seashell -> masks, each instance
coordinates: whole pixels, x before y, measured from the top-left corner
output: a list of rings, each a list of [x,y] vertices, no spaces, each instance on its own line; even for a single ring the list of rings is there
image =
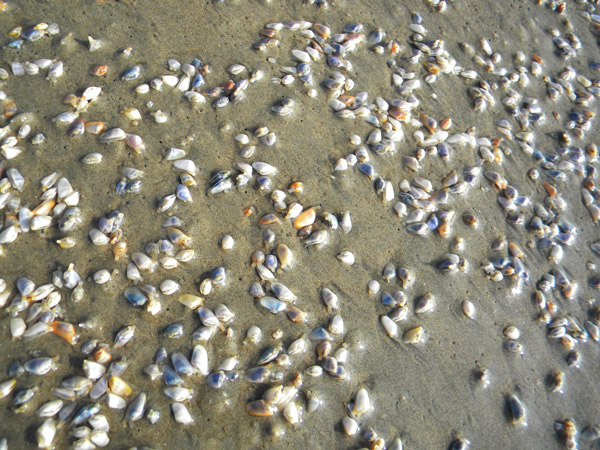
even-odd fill
[[[464,300],[461,304],[461,306],[463,313],[466,317],[470,319],[474,319],[475,315],[475,307],[473,303],[468,300]]]
[[[297,229],[303,228],[307,226],[311,225],[315,222],[316,216],[316,210],[314,207],[303,211],[303,212],[298,215],[294,222],[294,227]]]
[[[110,273],[107,270],[103,269],[94,273],[93,277],[95,282],[98,284],[104,284],[109,281],[110,281],[111,277]]]
[[[342,426],[344,431],[347,435],[351,436],[355,435],[358,431],[358,424],[355,419],[345,416],[342,420]]]
[[[125,419],[131,422],[134,422],[140,419],[143,415],[145,409],[146,399],[147,398],[146,394],[142,392],[130,402],[130,403],[125,414]]]
[[[94,152],[88,154],[83,157],[81,161],[85,164],[88,165],[95,165],[101,163],[103,156],[101,153]]]
[[[111,393],[120,397],[127,397],[133,393],[132,389],[128,383],[120,377],[114,375],[109,378],[108,383],[108,387]]]
[[[176,172],[184,172],[188,173],[193,176],[197,175],[198,170],[194,162],[188,159],[179,159],[173,163],[172,169]]]
[[[208,356],[205,348],[201,345],[196,345],[192,351],[191,362],[192,366],[203,376],[207,376],[209,372],[208,365]]]
[[[77,343],[78,337],[79,337],[76,333],[75,328],[72,324],[65,322],[58,321],[54,321],[50,324],[52,333],[62,338],[68,342],[68,343],[73,344]]]
[[[285,311],[287,308],[287,303],[273,297],[267,296],[260,298],[259,303],[270,312],[274,314]]]
[[[152,272],[156,264],[153,260],[146,255],[139,252],[137,252],[132,255],[132,259],[135,264],[139,270],[146,270]]]
[[[419,299],[415,305],[415,314],[420,314],[426,312],[432,311],[434,307],[435,303],[434,298],[432,294],[428,292],[423,296]]]
[[[419,343],[423,339],[424,330],[422,326],[418,326],[409,330],[404,333],[403,340],[404,344],[410,344],[415,345]]]
[[[279,244],[276,250],[280,265],[282,269],[286,270],[292,268],[294,257],[293,253],[286,244]]]
[[[362,387],[357,393],[355,397],[351,411],[353,416],[358,419],[359,418],[366,413],[371,409],[371,404],[368,392]]]
[[[264,400],[261,399],[248,403],[246,408],[248,413],[253,416],[264,417],[272,416],[275,412],[277,410],[275,406],[269,404]]]
[[[53,447],[53,443],[57,430],[56,423],[54,419],[48,418],[37,428],[36,433],[36,441],[39,448],[43,449],[47,449]]]
[[[86,122],[85,125],[85,130],[87,133],[94,134],[98,135],[103,132],[105,127],[105,123],[101,121],[92,121],[90,122]]]
[[[278,299],[284,301],[288,303],[292,303],[296,301],[296,296],[291,290],[281,283],[277,282],[271,283],[271,289]]]
[[[103,376],[107,369],[101,364],[94,362],[95,361],[83,360],[83,370],[86,377],[91,380],[96,380]]]
[[[341,253],[337,255],[337,259],[339,260],[343,263],[349,266],[353,266],[355,262],[355,258],[353,253],[349,251],[342,251]]]
[[[105,144],[107,144],[118,141],[124,140],[128,137],[125,131],[119,128],[114,128],[105,132],[100,135],[100,141]]]
[[[106,398],[107,406],[112,409],[124,409],[127,405],[126,400],[121,397],[117,395],[110,392],[106,394]]]
[[[134,336],[136,327],[131,325],[120,330],[115,337],[114,348],[119,348],[124,346],[132,340]]]
[[[44,375],[53,370],[57,369],[55,358],[39,357],[40,358],[35,358],[25,362],[23,366],[28,373],[35,375]]]
[[[382,315],[380,319],[383,326],[387,333],[388,333],[389,337],[394,338],[397,336],[398,332],[398,327],[396,323],[391,318],[386,315]]]
[[[122,73],[120,78],[125,81],[131,81],[135,80],[140,76],[141,72],[141,68],[139,65],[135,65],[130,68],[127,69]]]
[[[527,427],[526,416],[526,410],[523,404],[515,394],[509,394],[506,398],[507,405],[511,415],[511,422],[516,425]]]

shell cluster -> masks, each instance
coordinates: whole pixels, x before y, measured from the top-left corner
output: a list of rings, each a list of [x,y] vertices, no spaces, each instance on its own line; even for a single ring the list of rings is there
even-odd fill
[[[113,431],[123,421],[131,427],[185,427],[191,433],[206,421],[200,410],[208,404],[239,410],[270,429],[253,431],[292,439],[301,426],[329,426],[339,446],[398,449],[408,446],[466,449],[479,439],[465,419],[447,412],[444,443],[418,440],[401,424],[385,425],[385,406],[423,417],[438,406],[405,401],[401,365],[431,364],[438,347],[449,354],[489,340],[497,346],[485,362],[460,360],[443,371],[472,370],[459,384],[481,386],[479,402],[494,405],[509,434],[522,433],[524,447],[531,428],[568,448],[600,439],[600,429],[592,417],[576,417],[586,427],[578,433],[572,411],[567,402],[571,377],[595,369],[600,338],[600,305],[594,297],[600,286],[600,242],[593,231],[600,219],[595,111],[600,90],[600,62],[589,61],[582,44],[600,33],[600,19],[594,2],[538,1],[529,5],[557,25],[539,37],[539,50],[527,54],[489,37],[448,45],[439,30],[416,12],[404,26],[386,30],[372,23],[350,23],[338,29],[317,19],[265,23],[245,60],[212,63],[192,55],[165,58],[164,66],[147,65],[141,49],[116,47],[108,35],[77,37],[54,22],[8,28],[0,74],[0,328],[8,359],[0,363],[0,406],[3,414],[21,414],[24,428],[0,438],[0,449],[19,448],[32,424],[38,448],[92,449],[116,444]],[[348,136],[323,151],[311,180],[302,146],[319,146],[319,136],[306,136],[308,144],[291,141],[285,131],[310,108],[317,108],[330,123]],[[45,83],[52,88],[52,115],[22,110],[20,97],[27,83]],[[211,148],[193,131],[182,130],[181,113],[197,121],[218,121],[219,148]],[[542,349],[559,355],[538,382],[522,375],[522,369]],[[542,423],[534,413],[541,385],[556,404],[554,423]],[[428,0],[422,6],[432,16],[466,7],[460,1]],[[260,97],[270,98],[268,108],[238,120],[237,112]],[[309,17],[322,10],[341,7],[332,1],[299,1]],[[74,64],[66,49],[93,53],[97,61],[90,68]],[[370,206],[368,215],[352,198],[342,204],[335,190],[348,188]],[[52,267],[38,268],[36,245],[50,250]],[[379,370],[391,371],[392,393],[377,386]],[[457,100],[470,110],[462,116],[444,110],[445,104]],[[391,360],[377,362],[368,345],[387,348]],[[396,232],[365,239],[380,221]],[[78,144],[82,154],[62,154],[62,141]],[[52,153],[52,163],[34,168],[30,160]],[[387,250],[385,262],[374,261],[369,247]],[[11,17],[11,3],[0,2],[0,17]],[[515,370],[489,371],[497,359]],[[385,82],[368,84],[374,66]],[[113,105],[125,85],[130,95]],[[58,53],[39,56],[35,47]]]

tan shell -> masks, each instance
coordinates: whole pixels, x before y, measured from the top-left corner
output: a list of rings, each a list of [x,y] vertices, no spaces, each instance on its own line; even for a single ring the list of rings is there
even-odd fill
[[[316,211],[314,207],[308,209],[304,211],[298,216],[294,222],[294,227],[298,229],[303,228],[306,226],[312,225],[315,221],[316,217]]]

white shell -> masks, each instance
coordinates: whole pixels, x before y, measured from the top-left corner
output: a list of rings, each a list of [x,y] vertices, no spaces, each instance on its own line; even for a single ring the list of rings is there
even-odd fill
[[[202,295],[206,296],[210,294],[212,291],[212,283],[210,279],[211,278],[206,278],[200,283],[199,287],[199,291]]]
[[[343,158],[340,158],[334,165],[333,169],[335,170],[333,171],[343,171],[347,170],[349,166],[347,160]]]
[[[53,308],[54,307],[59,304],[62,298],[61,292],[53,291],[48,296],[44,301],[44,306],[49,309]]]
[[[109,444],[110,440],[108,435],[106,431],[102,430],[96,430],[91,433],[88,437],[89,441],[90,441],[94,444],[99,447],[105,447]]]
[[[160,124],[163,123],[167,122],[169,118],[169,114],[160,110],[155,111],[149,114],[154,117],[155,122]]]
[[[345,347],[341,347],[335,352],[334,356],[338,363],[339,364],[346,364],[348,359],[348,351]]]
[[[398,332],[398,327],[396,323],[386,315],[382,315],[381,318],[381,322],[382,324],[389,336],[393,338],[397,336]]]
[[[246,145],[249,143],[249,139],[248,135],[244,133],[237,134],[234,138],[235,141],[242,145]]]
[[[384,204],[393,200],[395,195],[392,183],[388,180],[385,185],[384,194],[383,193],[383,198]]]
[[[355,261],[355,258],[352,252],[348,251],[342,251],[337,257],[337,259],[341,261],[343,263],[350,266],[354,265]]]
[[[346,434],[350,436],[354,435],[356,434],[358,430],[358,426],[357,421],[347,416],[345,416],[342,420],[342,425]]]
[[[140,281],[142,278],[138,268],[137,267],[134,263],[129,263],[127,267],[126,276],[127,274],[127,279],[131,281]]]
[[[180,79],[177,86],[177,89],[183,92],[187,91],[189,89],[190,85],[190,76],[186,75],[183,75]]]
[[[232,357],[231,358],[227,358],[218,368],[218,370],[221,370],[226,372],[231,371],[235,368],[238,363],[237,359],[236,359]]]
[[[337,314],[332,317],[329,327],[329,329],[330,333],[336,335],[343,334],[344,330],[344,325],[343,318],[338,314]]]
[[[64,66],[62,61],[57,61],[50,67],[47,78],[46,79],[53,82],[56,82],[58,78],[59,78],[63,75],[64,71]]]
[[[26,325],[24,320],[21,318],[12,318],[10,321],[10,325],[11,335],[13,339],[19,338],[22,337],[26,329]]]
[[[306,348],[306,340],[304,336],[298,339],[297,339],[290,344],[287,350],[287,354],[291,356],[292,355],[298,354],[304,352]]]
[[[181,286],[176,282],[172,280],[168,279],[161,282],[160,287],[161,292],[165,295],[171,295],[180,290]]]
[[[93,361],[87,360],[83,360],[83,369],[84,373],[87,378],[92,380],[96,380],[103,376],[106,371],[106,369],[103,365]]]
[[[102,91],[102,87],[92,86],[86,89],[83,94],[81,98],[88,101],[91,101],[95,99],[99,96]]]
[[[64,178],[60,178],[57,183],[57,191],[58,199],[62,201],[62,200],[73,192],[73,189],[68,179]]]
[[[109,423],[105,415],[101,414],[97,414],[88,419],[89,426],[90,425],[94,430],[98,430],[108,432],[110,428]]]
[[[118,128],[114,128],[107,131],[100,135],[101,142],[106,144],[117,141],[124,140],[126,139],[127,135],[124,130]]]
[[[193,423],[193,420],[190,414],[185,405],[176,402],[172,404],[172,409],[174,417],[176,421],[181,424],[186,425]]]
[[[109,392],[106,397],[107,404],[109,408],[114,409],[124,409],[127,405],[126,401],[121,397],[116,395]]]
[[[403,445],[401,439],[398,437],[396,437],[391,443],[388,448],[388,450],[403,450]]]
[[[232,236],[228,234],[227,234],[223,236],[221,241],[221,245],[224,250],[229,250],[233,248],[234,244],[234,240]]]
[[[288,219],[292,220],[296,218],[302,213],[303,209],[302,205],[298,203],[291,203],[288,207],[288,209],[286,215],[286,219]]]
[[[345,233],[349,233],[351,231],[352,227],[352,223],[350,214],[347,210],[342,216],[342,218],[339,224],[342,229]]]
[[[34,61],[34,64],[38,66],[41,69],[47,69],[51,66],[52,62],[52,60],[47,58],[42,58]]]
[[[309,63],[311,62],[311,58],[309,54],[305,51],[298,49],[293,49],[292,52],[293,57],[297,60],[304,63]]]
[[[17,287],[22,296],[28,296],[33,293],[35,289],[35,285],[33,281],[29,279],[24,277],[21,277],[17,279]]]
[[[2,148],[1,152],[5,159],[9,160],[14,158],[21,154],[23,150],[21,148],[10,146],[3,145]]]
[[[356,418],[360,417],[371,409],[371,405],[369,395],[365,388],[361,388],[357,393],[355,398],[353,407],[352,412]]]
[[[271,289],[275,294],[279,300],[289,303],[291,303],[295,301],[297,297],[288,287],[279,282],[275,282],[271,284]]]
[[[46,419],[42,424],[36,431],[36,437],[37,443],[39,448],[43,449],[50,448],[56,434],[56,425],[54,419]]]
[[[85,426],[81,426],[75,427],[72,431],[73,436],[76,438],[83,438],[87,436],[91,433],[91,429],[89,427]]]
[[[176,268],[179,264],[177,260],[175,258],[168,256],[164,256],[166,257],[161,258],[160,263],[161,267],[168,270]]]
[[[174,162],[172,168],[177,172],[186,172],[192,175],[196,174],[198,170],[194,162],[188,159],[182,159]]]
[[[72,450],[93,450],[97,447],[94,444],[85,437],[76,441],[72,444]]]
[[[465,316],[470,319],[473,319],[475,315],[475,307],[473,303],[468,300],[464,300],[462,303],[462,310]]]
[[[503,332],[506,337],[513,340],[516,340],[520,338],[520,333],[519,329],[513,326],[507,326],[504,330]]]
[[[139,270],[147,270],[152,271],[154,267],[154,261],[149,257],[142,253],[138,252],[134,253],[132,257],[133,261]]]
[[[294,255],[287,245],[283,244],[279,244],[277,247],[277,256],[279,260],[282,269],[288,269],[292,267],[294,259]]]
[[[286,419],[289,423],[293,425],[298,423],[300,420],[300,415],[295,401],[291,401],[284,407],[283,412],[283,414]]]
[[[169,387],[164,390],[165,395],[166,395],[171,399],[177,402],[181,402],[189,400],[192,398],[193,392],[192,390],[187,388],[181,387]]]
[[[296,387],[292,386],[287,386],[282,389],[280,398],[279,399],[277,403],[277,407],[280,408],[284,407],[296,397],[298,391]]]
[[[432,295],[427,294],[417,301],[414,310],[415,314],[419,314],[432,311],[435,305],[435,301]]]
[[[97,246],[109,244],[110,240],[108,236],[107,236],[99,230],[95,228],[92,228],[89,233],[90,240],[91,240],[94,245],[99,245]]]
[[[87,165],[92,165],[99,164],[102,160],[103,156],[102,154],[97,152],[93,152],[86,155],[82,158],[82,162]]]
[[[40,406],[37,412],[39,417],[52,417],[58,413],[62,409],[64,402],[60,399],[54,399],[56,400],[51,400]]]
[[[14,379],[11,379],[0,382],[0,398],[3,398],[10,394],[16,385],[16,380]]]
[[[206,99],[201,93],[194,91],[189,91],[185,93],[184,92],[184,96],[191,102],[194,103],[203,103],[207,100]]]
[[[25,330],[22,336],[26,339],[33,339],[48,333],[52,331],[52,329],[47,323],[43,322],[37,322]]]
[[[339,309],[339,303],[338,296],[332,291],[328,288],[324,288],[321,292],[321,296],[328,310],[335,310]]]
[[[139,110],[135,108],[127,108],[127,109],[123,111],[123,113],[127,119],[134,121],[142,120],[142,116]]]
[[[255,171],[261,175],[266,176],[274,174],[277,172],[277,169],[273,166],[267,163],[263,162],[255,162],[251,165]]]
[[[74,264],[70,264],[65,272],[64,271],[63,278],[64,286],[69,289],[74,289],[78,285],[81,280],[80,276],[74,269]]]
[[[196,345],[193,350],[191,358],[191,361],[190,361],[194,368],[196,368],[201,375],[205,376],[209,374],[208,361],[208,357],[206,349],[201,345]]]
[[[256,326],[251,326],[248,330],[246,334],[246,337],[243,342],[245,344],[249,342],[250,343],[256,344],[260,343],[262,336],[262,332],[260,328]]]
[[[96,272],[95,272],[93,276],[94,280],[97,284],[104,284],[109,281],[110,281],[111,277],[110,273],[105,269],[102,269]]]
[[[164,83],[171,87],[175,87],[179,81],[179,79],[174,75],[165,75],[161,77],[161,78]]]

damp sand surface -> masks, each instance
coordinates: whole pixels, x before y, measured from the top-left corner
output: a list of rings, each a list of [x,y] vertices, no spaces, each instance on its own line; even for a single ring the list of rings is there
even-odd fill
[[[425,26],[465,68],[477,68],[458,44],[467,41],[479,50],[479,39],[486,38],[511,68],[514,52],[537,53],[544,59],[544,71],[554,76],[568,63],[556,57],[548,29],[559,28],[568,16],[583,45],[580,56],[567,62],[593,79],[588,63],[598,54],[594,37],[573,3],[564,17],[532,2],[450,2],[445,13],[437,13],[425,2],[331,2],[328,9],[296,2],[157,2],[109,1],[13,2],[0,17],[2,34],[19,24],[28,27],[42,21],[59,23],[60,36],[24,45],[21,50],[0,49],[2,68],[12,61],[45,57],[64,60],[65,74],[55,85],[41,77],[10,77],[0,85],[22,110],[35,114],[34,130],[44,132],[48,140],[6,163],[26,176],[22,202],[35,206],[41,177],[58,170],[81,194],[82,225],[71,233],[78,245],[62,250],[54,242],[64,235],[55,226],[42,233],[26,233],[4,248],[0,274],[14,290],[16,278],[24,275],[39,284],[48,283],[54,270],[73,263],[84,279],[85,299],[75,304],[64,291],[63,320],[76,324],[92,321],[94,328],[78,330],[82,344],[91,339],[112,344],[115,333],[125,325],[136,325],[135,340],[113,354],[131,362],[124,376],[137,392],[148,393],[148,406],[161,411],[162,420],[151,426],[144,418],[128,427],[123,412],[101,408],[111,423],[109,448],[299,448],[308,445],[319,448],[357,448],[368,445],[361,436],[345,436],[340,424],[349,402],[361,386],[369,391],[374,408],[359,421],[361,432],[371,427],[389,442],[398,435],[409,449],[446,448],[455,437],[468,438],[472,448],[562,448],[553,424],[571,416],[580,427],[598,422],[598,346],[592,341],[576,346],[583,359],[581,370],[566,366],[564,348],[549,338],[531,298],[537,279],[553,267],[542,252],[525,246],[533,236],[525,228],[510,225],[496,200],[497,192],[485,178],[450,204],[456,214],[450,239],[436,235],[414,236],[374,191],[372,183],[355,169],[332,175],[332,164],[353,150],[347,139],[353,133],[365,138],[372,128],[362,120],[344,120],[332,115],[324,88],[316,84],[317,98],[309,98],[299,81],[287,87],[270,83],[281,65],[292,65],[289,51],[302,41],[289,36],[276,48],[261,53],[251,49],[267,22],[302,20],[325,23],[335,31],[350,23],[363,23],[367,34],[379,26],[409,55],[411,13],[420,12]],[[160,153],[166,147],[182,147],[199,168],[193,204],[178,203],[173,211],[182,221],[198,257],[171,273],[160,268],[143,279],[154,286],[167,277],[181,283],[182,291],[196,294],[199,283],[214,267],[225,266],[228,276],[227,287],[214,290],[204,301],[209,308],[224,302],[235,314],[233,338],[217,334],[207,345],[212,369],[229,356],[238,358],[241,370],[252,367],[262,349],[276,342],[271,333],[281,329],[285,346],[313,328],[327,325],[329,316],[319,296],[326,286],[337,292],[346,333],[334,345],[348,344],[347,379],[304,376],[298,403],[303,406],[306,391],[322,399],[322,406],[293,427],[280,416],[257,418],[246,414],[246,403],[258,399],[267,387],[237,380],[216,391],[197,376],[185,381],[196,393],[188,406],[195,423],[187,426],[175,424],[161,379],[151,382],[143,372],[159,347],[188,354],[193,346],[191,334],[199,325],[198,317],[170,297],[163,296],[163,312],[155,317],[129,305],[123,296],[127,259],[115,262],[109,248],[93,246],[86,234],[98,218],[117,208],[126,215],[123,228],[130,254],[165,236],[160,226],[166,215],[155,212],[158,198],[173,192],[178,182]],[[265,161],[278,168],[273,185],[283,190],[292,180],[305,183],[300,203],[336,213],[350,211],[354,228],[347,236],[338,230],[323,249],[306,248],[288,222],[272,227],[277,241],[286,243],[296,255],[295,267],[277,277],[298,295],[298,307],[309,313],[307,324],[294,324],[284,316],[267,314],[247,292],[257,276],[250,264],[250,253],[263,246],[258,217],[273,210],[269,195],[258,190],[253,182],[223,194],[207,194],[209,176],[241,160],[234,136],[263,125],[277,133],[276,146],[259,147],[252,161]],[[41,422],[34,412],[65,377],[82,374],[79,344],[72,347],[53,335],[32,341],[11,340],[8,314],[0,320],[0,369],[3,374],[15,358],[25,361],[35,354],[59,357],[58,370],[42,377],[22,376],[17,387],[40,386],[29,411],[15,415],[10,398],[0,400],[0,435],[7,437],[9,449],[36,448],[35,431]],[[236,61],[265,72],[265,79],[249,88],[245,100],[218,110],[206,103],[192,107],[177,91],[136,95],[133,86],[166,72],[167,58],[187,62],[196,57],[211,65],[207,87],[229,79],[224,69]],[[435,310],[399,323],[401,331],[420,325],[425,329],[425,343],[414,347],[389,339],[378,320],[388,310],[365,287],[374,278],[392,293],[401,286],[381,280],[382,267],[389,262],[413,271],[416,283],[405,290],[409,307],[427,291],[435,295]],[[571,174],[570,183],[560,185],[569,220],[577,229],[577,242],[566,249],[561,266],[580,287],[572,302],[556,295],[562,312],[585,321],[592,292],[586,263],[596,258],[588,248],[598,235],[580,199],[580,180]],[[466,85],[455,77],[443,77],[418,91],[422,109],[435,118],[452,117],[454,133],[476,126],[478,136],[496,136],[495,120],[510,117],[500,105],[481,113],[473,111]],[[86,112],[86,120],[102,120],[142,136],[147,150],[140,156],[121,144],[103,145],[92,135],[70,138],[50,120],[65,109],[61,99],[90,85],[103,86],[102,98]],[[502,235],[523,247],[529,278],[520,294],[512,295],[510,281],[491,282],[479,266],[493,256],[489,244]],[[352,55],[354,92],[368,91],[371,97],[393,98],[387,54],[377,55],[363,46]],[[535,163],[513,143],[500,169],[521,193],[541,202],[543,187],[526,176]],[[549,134],[564,123],[551,117],[550,110],[566,116],[572,105],[565,101],[549,103],[542,83],[533,76],[528,95],[539,98],[549,118],[535,131],[538,148],[559,147]],[[374,157],[377,174],[395,183],[414,176],[400,161],[417,150],[408,126],[395,154]],[[476,164],[479,155],[471,149],[456,150],[449,162],[429,157],[419,174],[437,182],[451,171]],[[435,268],[459,236],[466,245],[460,254],[469,264],[468,273],[445,274]],[[145,171],[140,194],[115,194],[123,166]],[[515,392],[527,408],[527,427],[511,424],[505,396]],[[505,326],[518,326],[525,354],[516,355],[503,350]],[[312,347],[285,369],[285,383],[317,360]],[[286,96],[295,99],[293,114],[282,118],[269,112],[272,105]],[[550,393],[546,380],[553,369],[565,372],[565,393]],[[264,331],[260,346],[242,344],[247,329],[254,324]],[[119,271],[106,286],[95,285],[91,274],[102,268]],[[181,339],[165,339],[163,329],[175,322],[183,323],[185,334]],[[130,106],[143,111],[143,120],[135,127],[119,113]],[[118,76],[135,63],[143,68],[139,81],[123,82]],[[321,62],[312,65],[315,80],[324,81],[333,70]],[[55,439],[56,448],[68,448],[74,439],[63,428]],[[97,166],[81,165],[81,158],[92,151],[105,155]],[[104,79],[89,76],[89,67],[107,63],[110,72]],[[335,256],[348,249],[357,257],[352,268],[341,264]],[[475,320],[466,319],[460,308],[466,298],[476,306]],[[473,374],[481,368],[489,371],[490,385],[483,390]],[[167,124],[156,124],[148,113],[160,109],[171,114]],[[479,217],[478,228],[466,227],[459,218],[466,211]],[[236,241],[231,252],[220,249],[221,237],[228,232]],[[87,50],[87,35],[103,41],[95,53]],[[258,214],[245,218],[241,210],[253,204]],[[597,133],[592,128],[584,140],[593,143]],[[134,50],[128,59],[119,53],[128,46]]]

